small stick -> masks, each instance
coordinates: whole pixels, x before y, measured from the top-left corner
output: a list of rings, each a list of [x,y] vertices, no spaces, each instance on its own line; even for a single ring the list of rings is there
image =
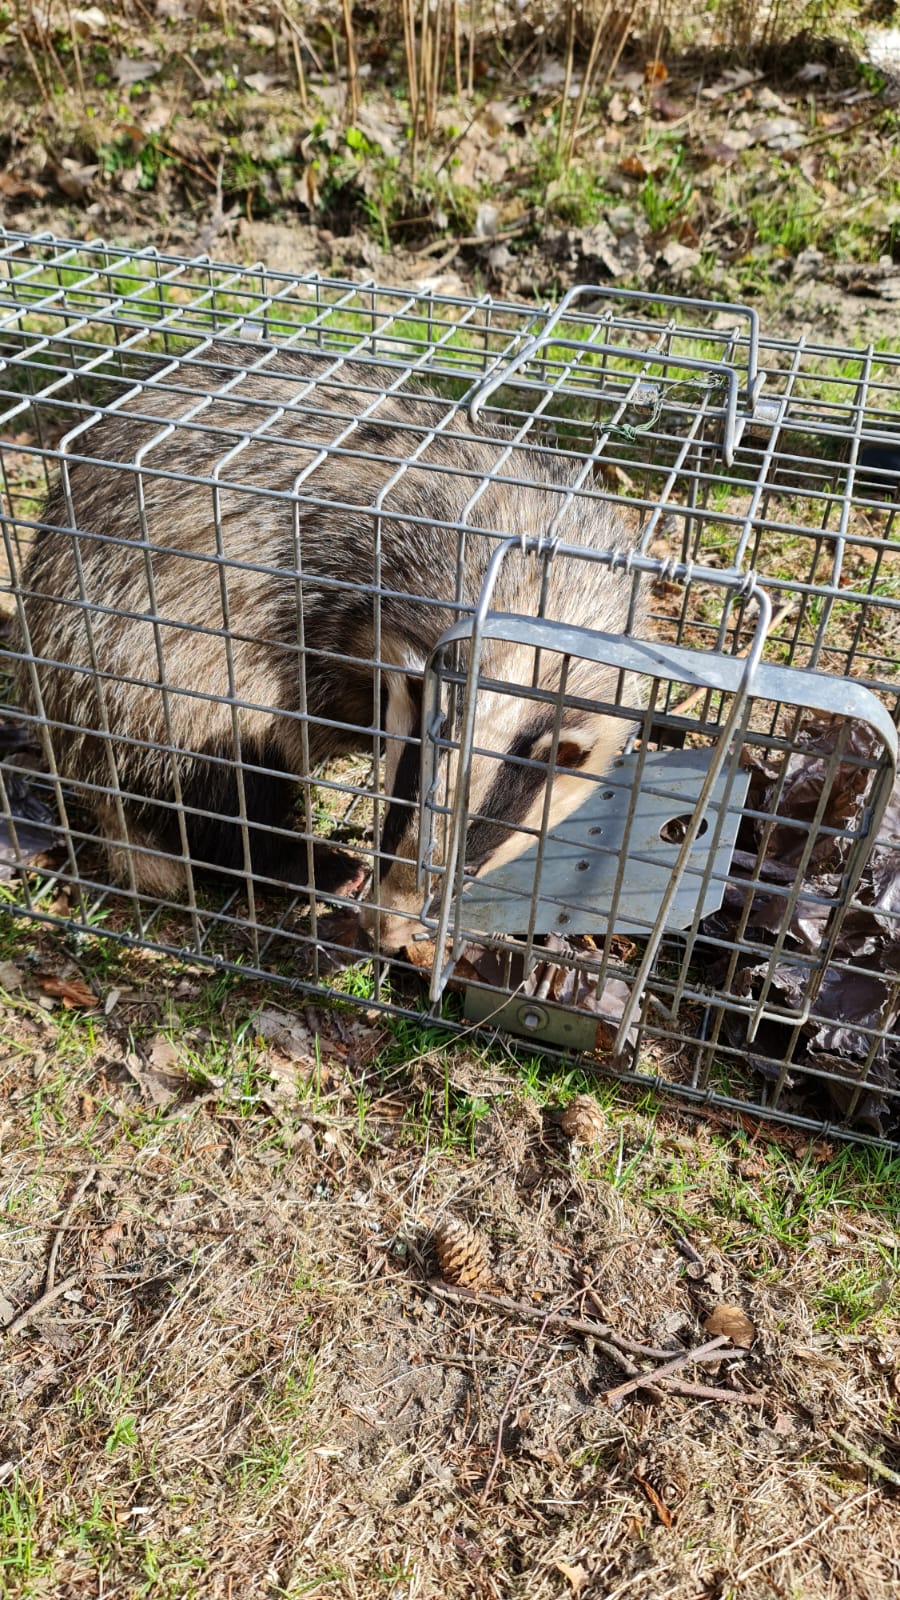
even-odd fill
[[[699,1362],[716,1362],[723,1358],[744,1359],[746,1352],[739,1349],[726,1349],[701,1357],[697,1351],[686,1352],[649,1346],[621,1335],[607,1323],[552,1312],[548,1326],[580,1334],[593,1340],[621,1366],[618,1356],[627,1353],[648,1359],[666,1362],[683,1355]],[[428,1290],[449,1299],[467,1300],[486,1309],[531,1321],[543,1321],[545,1314],[539,1307],[498,1295],[480,1294],[464,1287],[448,1284],[444,1279],[432,1279],[427,1284]],[[637,1376],[636,1370],[629,1361],[629,1376]],[[647,1375],[654,1382],[658,1372]]]
[[[742,1391],[735,1389],[697,1384],[675,1378],[661,1378],[659,1384],[660,1390],[691,1398],[740,1403],[760,1403],[766,1398],[762,1391]],[[651,1385],[645,1385],[647,1392],[651,1392]]]
[[[486,1503],[487,1498],[497,1472],[502,1452],[502,1438],[504,1425],[531,1359],[540,1344],[549,1322],[552,1313],[547,1313],[531,1346],[522,1361],[498,1421],[494,1452],[490,1468],[479,1499],[482,1504]]]
[[[828,1437],[845,1451],[852,1460],[867,1467],[877,1475],[894,1485],[900,1487],[900,1474],[856,1446],[836,1430],[829,1430]]]
[[[347,61],[347,77],[346,112],[350,121],[354,122],[359,110],[359,89],[358,68],[355,44],[352,12],[350,0],[342,0],[342,5]]]
[[[60,1222],[54,1230],[43,1291],[45,1295],[53,1289],[54,1285],[57,1260],[63,1237],[74,1212],[96,1175],[98,1168],[93,1164],[88,1170],[77,1187],[66,1209]]]
[[[705,1268],[706,1264],[702,1256],[685,1236],[674,1228],[672,1232],[673,1242],[680,1253],[693,1265]]]
[[[535,1307],[498,1296],[484,1295],[435,1279],[428,1282],[428,1290],[448,1300],[464,1300],[490,1310],[542,1323],[545,1328],[558,1328],[591,1338],[598,1348],[631,1379],[640,1378],[640,1388],[658,1400],[666,1392],[702,1399],[719,1399],[749,1403],[763,1398],[759,1393],[709,1387],[672,1378],[662,1378],[657,1387],[657,1371],[641,1376],[625,1350],[653,1359],[668,1360],[674,1353],[645,1346],[618,1335],[606,1324],[584,1320],[558,1313],[545,1314]],[[686,1353],[699,1363],[727,1358],[743,1358],[745,1351],[723,1349],[701,1356],[697,1351]]]
[[[668,1361],[682,1352],[649,1347],[620,1335],[606,1323],[578,1318],[560,1313],[550,1313],[547,1326],[575,1332],[599,1340],[606,1339],[620,1351],[657,1360]],[[467,1300],[484,1308],[532,1321],[543,1322],[546,1314],[540,1308],[502,1296],[481,1294],[469,1289],[449,1284],[443,1279],[429,1280],[428,1289],[449,1298]]]
[[[617,1404],[628,1395],[644,1385],[646,1377],[655,1382],[672,1374],[684,1367],[730,1343],[727,1335],[719,1335],[693,1350],[684,1352],[670,1360],[649,1375],[638,1375],[625,1383],[606,1391],[604,1397],[609,1405]]]
[[[779,1545],[752,1566],[741,1571],[732,1581],[734,1592],[750,1576],[761,1570],[774,1560],[782,1558],[793,1550],[813,1540],[833,1521],[847,1511],[852,1509],[871,1497],[875,1490],[870,1488],[848,1503],[842,1503],[836,1507],[817,1525],[811,1530],[798,1537],[786,1545]]]
[[[1,1330],[9,1337],[18,1333],[40,1312],[78,1284],[81,1274],[71,1274],[48,1291],[44,1292],[32,1304],[20,1313]]]
[[[585,1321],[559,1313],[544,1313],[539,1308],[497,1296],[481,1295],[438,1279],[429,1281],[427,1288],[445,1299],[466,1300],[485,1309],[530,1321],[537,1321],[547,1327],[580,1333],[594,1339],[600,1349],[622,1370],[630,1377],[636,1375],[637,1370],[618,1344],[602,1337],[611,1331],[602,1324]],[[632,1350],[644,1348],[628,1342]]]

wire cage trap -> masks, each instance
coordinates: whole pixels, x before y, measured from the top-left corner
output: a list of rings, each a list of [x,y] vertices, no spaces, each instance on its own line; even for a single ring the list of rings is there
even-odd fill
[[[895,784],[900,677],[900,354],[764,338],[752,309],[590,286],[574,288],[554,310],[305,276],[0,232],[0,817],[4,906],[12,913],[276,980],[311,994],[367,990],[365,1003],[459,1027],[494,1027],[671,1093],[869,1142],[900,1143],[900,794]]]

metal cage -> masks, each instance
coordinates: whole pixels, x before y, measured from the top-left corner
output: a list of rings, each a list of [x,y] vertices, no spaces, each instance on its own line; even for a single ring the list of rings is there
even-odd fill
[[[581,285],[553,309],[402,290],[0,231],[0,815],[5,906],[11,913],[275,980],[309,993],[350,992],[389,1012],[439,1016],[449,1029],[495,1027],[676,1095],[870,1142],[900,1143],[900,795],[895,783],[900,679],[900,354],[764,338],[751,308]],[[400,867],[415,890],[399,905],[390,886]],[[204,839],[231,851],[210,876]],[[323,841],[345,864],[323,881]],[[398,579],[390,551],[410,553]]]

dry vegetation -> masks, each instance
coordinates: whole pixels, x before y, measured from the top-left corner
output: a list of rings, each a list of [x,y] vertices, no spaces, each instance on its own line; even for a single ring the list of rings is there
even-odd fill
[[[0,7],[0,55],[8,89],[0,145],[0,219],[13,228],[101,236],[305,269],[530,297],[580,280],[673,286],[689,293],[760,299],[795,327],[802,307],[819,331],[836,317],[848,342],[890,331],[900,224],[895,158],[897,65],[879,0],[859,8],[836,0],[776,0],[764,7],[728,0],[693,8],[672,0],[547,0],[524,8],[507,0],[375,0],[366,7],[339,0],[232,5],[225,0],[134,0],[102,7],[10,0]],[[872,43],[871,27],[880,24],[888,45]]]
[[[11,1597],[170,1596],[490,1597],[495,1600],[666,1594],[673,1600],[758,1596],[888,1600],[899,1581],[896,1160],[783,1138],[776,1148],[752,1129],[697,1122],[566,1075],[347,1011],[285,1008],[260,989],[151,958],[6,931],[0,1035],[4,1241],[0,1266],[4,1321],[0,1450],[0,1594]],[[709,1341],[706,1317],[720,1303],[740,1306],[755,1335],[750,1351],[679,1372],[680,1381],[728,1390],[723,1398],[655,1389],[611,1406],[603,1395],[629,1372],[628,1341],[685,1351]],[[495,1293],[520,1303],[511,1313],[433,1290],[429,1230],[453,1216],[478,1232],[473,1277],[480,1301]],[[565,1121],[595,1143],[573,1144],[552,1107],[592,1088],[604,1110]],[[553,1317],[596,1324],[594,1337]]]
[[[10,923],[0,925],[0,1326],[0,1596],[18,1600],[324,1596],[338,1600],[631,1600],[889,1600],[900,1584],[897,1160],[672,1112],[565,1071],[342,1008],[299,1007],[256,985]],[[834,8],[728,3],[702,14],[664,4],[507,7],[447,0],[435,7],[147,2],[89,7],[11,0],[0,12],[6,119],[0,138],[0,202],[6,226],[118,237],[409,281],[548,292],[575,274],[677,283],[689,291],[765,296],[852,333],[866,316],[895,342],[897,233],[896,114]],[[751,1350],[679,1372],[681,1383],[727,1388],[719,1399],[658,1385],[610,1406],[604,1393],[624,1380],[622,1341],[688,1351],[710,1339],[704,1321],[720,1303],[739,1306],[754,1327]],[[489,1269],[477,1292],[519,1302],[514,1312],[429,1289],[436,1265],[429,1236],[451,1216],[478,1231]],[[573,1144],[555,1108],[592,1093],[594,1143]],[[833,22],[790,46],[826,9]],[[604,1323],[614,1337],[559,1322]]]

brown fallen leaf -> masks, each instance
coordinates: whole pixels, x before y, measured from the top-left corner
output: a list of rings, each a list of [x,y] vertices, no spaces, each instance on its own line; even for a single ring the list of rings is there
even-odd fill
[[[176,1046],[162,1035],[156,1035],[151,1042],[149,1057],[149,1065],[158,1072],[166,1072],[180,1066],[180,1057]]]
[[[82,200],[87,198],[93,181],[99,170],[98,164],[84,165],[71,158],[65,157],[53,168],[53,174],[56,184],[64,195],[71,200]]]
[[[96,1271],[116,1263],[120,1255],[120,1249],[127,1239],[129,1230],[128,1221],[118,1220],[99,1232],[89,1253],[91,1267]]]
[[[705,1330],[715,1337],[719,1335],[729,1338],[736,1347],[749,1349],[756,1336],[755,1326],[740,1306],[727,1303],[718,1303],[703,1323]]]
[[[158,1109],[163,1109],[175,1099],[184,1082],[182,1075],[152,1065],[152,1050],[157,1046],[167,1046],[168,1042],[158,1038],[151,1049],[151,1064],[145,1066],[136,1052],[128,1052],[124,1058],[124,1063],[130,1075],[139,1088],[146,1103]],[[167,1053],[161,1047],[159,1051],[160,1059]]]
[[[89,1009],[97,1007],[99,1003],[98,998],[90,988],[79,979],[65,979],[50,975],[39,975],[38,981],[43,992],[52,997],[61,999],[66,1009],[78,1007]]]
[[[554,1561],[554,1566],[569,1583],[574,1594],[578,1595],[590,1576],[587,1571],[580,1563],[570,1564],[557,1557]]]
[[[672,1514],[655,1488],[646,1480],[633,1471],[632,1478],[642,1491],[665,1528],[671,1528],[673,1523]]]
[[[10,199],[25,198],[42,199],[47,193],[46,186],[34,180],[22,178],[7,170],[0,174],[0,194]]]

